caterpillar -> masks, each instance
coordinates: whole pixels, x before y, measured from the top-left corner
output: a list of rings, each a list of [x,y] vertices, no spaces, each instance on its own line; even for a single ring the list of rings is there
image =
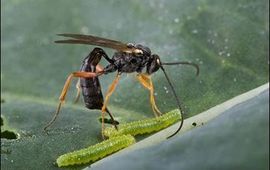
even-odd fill
[[[56,162],[59,167],[72,165],[79,164],[83,164],[88,163],[92,161],[94,162],[95,161],[106,156],[107,155],[117,151],[126,147],[134,143],[135,143],[135,139],[133,136],[129,135],[119,135],[121,136],[116,136],[108,139],[102,142],[88,147],[84,149],[79,150],[64,154],[57,158]]]
[[[146,119],[132,122],[118,125],[118,130],[117,130],[113,127],[111,127],[105,128],[104,133],[104,135],[108,137],[112,137],[120,135],[129,134],[133,136],[135,136],[139,134],[150,133],[156,131],[158,131],[171,125],[175,123],[181,119],[180,115],[180,111],[177,109],[172,111],[171,111],[159,117]]]

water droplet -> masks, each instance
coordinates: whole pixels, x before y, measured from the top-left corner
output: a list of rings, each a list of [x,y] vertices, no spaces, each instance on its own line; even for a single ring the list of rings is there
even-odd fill
[[[17,43],[23,43],[24,41],[24,37],[22,36],[18,36],[16,40],[17,40]]]
[[[163,17],[161,16],[159,16],[158,19],[159,21],[163,21]]]
[[[116,29],[120,29],[118,30],[122,29],[123,25],[121,22],[118,22],[116,25]]]
[[[229,53],[227,53],[227,57],[230,57],[232,55]]]
[[[186,18],[187,20],[191,20],[193,18],[191,16],[187,16]]]
[[[199,32],[197,31],[199,30],[196,29],[192,30],[193,35],[194,34],[197,34]]]
[[[232,80],[235,82],[238,80],[235,78]]]
[[[225,38],[224,41],[227,42],[228,42],[228,38]]]
[[[159,8],[162,9],[164,8],[164,4],[163,3],[159,3]]]
[[[214,35],[216,38],[218,35],[218,33],[215,32]]]
[[[85,26],[84,25],[81,29],[81,32],[84,34],[88,34],[89,30],[89,28]]]
[[[264,35],[265,33],[265,31],[263,30],[258,32],[260,33],[258,34]]]
[[[175,23],[179,23],[179,18],[175,18],[174,21]]]
[[[149,4],[151,8],[155,8],[155,3],[154,3],[151,1],[149,1]]]
[[[164,14],[166,14],[170,13],[169,12],[166,8],[164,12],[166,13]]]
[[[220,56],[222,56],[224,53],[224,51],[221,51],[217,54]]]
[[[50,43],[49,39],[47,38],[43,38],[42,40],[42,44],[45,44],[46,45]]]

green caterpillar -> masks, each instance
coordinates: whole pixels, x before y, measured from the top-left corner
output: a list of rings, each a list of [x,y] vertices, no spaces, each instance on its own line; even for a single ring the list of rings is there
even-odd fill
[[[104,135],[108,137],[112,137],[120,135],[129,134],[133,136],[140,134],[149,133],[156,131],[158,131],[169,126],[173,124],[181,119],[180,115],[180,111],[177,109],[172,111],[171,111],[159,117],[155,118],[151,118],[143,120],[136,121],[124,124],[120,124],[118,127],[118,131],[113,127],[106,128],[104,132]]]
[[[135,143],[135,139],[133,136],[129,135],[123,135],[119,136],[113,137],[95,145],[93,145],[87,148],[72,152],[59,156],[56,161],[59,167],[71,165],[88,163],[89,162],[105,157],[107,155],[117,151],[130,145],[134,143]]]
[[[160,130],[167,127],[172,124],[173,124],[181,119],[179,110],[173,110],[159,117],[136,121],[124,124],[120,124],[118,127],[118,131],[113,127],[104,129],[104,135],[110,137],[109,139],[95,145],[93,145],[87,148],[61,155],[56,161],[59,167],[78,164],[82,164],[97,160],[106,156],[107,155],[117,151],[130,145],[135,143],[135,139],[133,136],[140,134],[149,133]]]

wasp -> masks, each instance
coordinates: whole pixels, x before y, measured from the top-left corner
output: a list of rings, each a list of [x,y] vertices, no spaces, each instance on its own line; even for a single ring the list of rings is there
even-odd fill
[[[189,65],[196,68],[196,74],[199,75],[199,68],[197,64],[190,62],[185,62],[181,61],[177,62],[162,62],[160,58],[157,54],[153,54],[149,48],[140,44],[126,43],[90,35],[72,34],[57,34],[58,36],[67,37],[67,39],[54,41],[55,43],[72,44],[79,44],[92,45],[96,46],[83,61],[80,70],[74,72],[69,75],[65,83],[59,98],[59,104],[51,121],[45,126],[44,130],[46,130],[56,119],[65,100],[70,85],[73,78],[79,78],[78,82],[76,86],[77,92],[76,101],[79,97],[80,93],[82,93],[86,108],[101,110],[102,116],[102,135],[104,139],[104,126],[105,112],[109,115],[116,129],[118,122],[114,120],[114,118],[107,106],[110,97],[114,91],[119,81],[120,77],[123,73],[137,73],[137,79],[145,88],[149,90],[150,96],[150,103],[153,111],[156,117],[160,116],[162,114],[156,105],[154,94],[154,87],[151,79],[151,75],[161,69],[164,74],[171,89],[180,113],[181,119],[180,125],[176,131],[171,135],[168,138],[172,137],[179,132],[183,125],[184,120],[183,115],[184,111],[180,99],[177,95],[170,79],[163,66],[170,65]],[[104,100],[99,79],[102,75],[111,73],[116,71],[116,76],[109,88]],[[116,50],[111,59],[101,47],[108,48]],[[107,66],[103,67],[99,64],[103,57],[109,63]]]

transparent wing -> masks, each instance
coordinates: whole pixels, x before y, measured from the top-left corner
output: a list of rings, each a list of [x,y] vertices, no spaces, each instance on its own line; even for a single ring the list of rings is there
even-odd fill
[[[90,35],[74,34],[56,34],[60,36],[72,38],[73,39],[59,40],[55,41],[55,43],[59,43],[74,44],[81,44],[94,45],[102,47],[111,48],[120,51],[133,53],[132,52],[137,49],[134,47],[129,46],[125,43],[121,43],[123,42],[108,39]]]

